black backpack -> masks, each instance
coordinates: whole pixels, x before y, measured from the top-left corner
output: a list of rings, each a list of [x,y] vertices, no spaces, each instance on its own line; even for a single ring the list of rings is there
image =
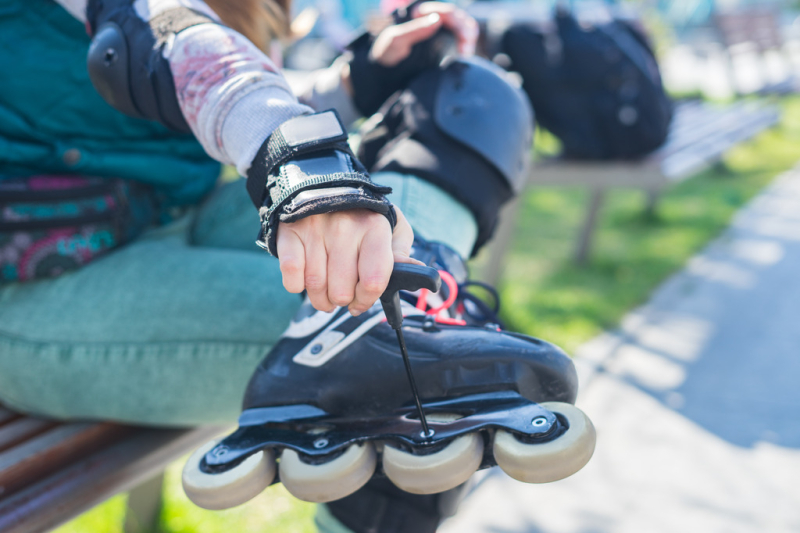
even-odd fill
[[[565,157],[581,159],[619,159],[640,157],[658,148],[666,139],[672,115],[672,105],[664,90],[655,57],[646,36],[627,21],[615,20],[593,25],[580,24],[570,12],[559,9],[550,28],[519,24],[510,27],[501,35],[500,50],[510,61],[508,69],[519,73],[523,79],[523,87],[530,99],[537,121],[561,140]]]

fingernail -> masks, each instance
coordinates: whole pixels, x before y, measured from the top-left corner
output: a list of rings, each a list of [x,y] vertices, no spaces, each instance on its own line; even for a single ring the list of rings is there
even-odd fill
[[[350,309],[349,311],[350,313],[353,317],[357,317],[363,313],[359,311],[354,309]]]
[[[431,25],[435,24],[439,22],[440,18],[439,14],[435,13],[426,16],[426,24]]]

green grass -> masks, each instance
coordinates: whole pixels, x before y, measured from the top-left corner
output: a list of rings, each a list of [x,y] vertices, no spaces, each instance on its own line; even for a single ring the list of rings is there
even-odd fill
[[[287,493],[282,485],[274,485],[250,502],[230,510],[215,512],[200,509],[190,502],[183,492],[179,478],[185,458],[171,464],[166,473],[164,487],[164,504],[156,532],[161,533],[311,533],[317,531],[313,524],[314,505],[296,500]],[[53,533],[122,533],[123,529],[126,495],[119,495],[105,502],[58,529]]]
[[[780,173],[800,159],[800,97],[783,100],[784,116],[781,125],[732,150],[719,165],[665,192],[653,219],[644,215],[644,194],[636,191],[613,191],[607,195],[589,265],[578,269],[570,261],[588,196],[586,190],[536,189],[525,194],[511,253],[505,263],[506,272],[501,287],[504,317],[510,328],[550,340],[570,351],[606,328],[614,327],[625,312],[643,302],[657,285],[726,227],[735,211]],[[201,510],[188,501],[180,487],[181,460],[168,468],[165,484],[165,503],[160,520],[158,533],[247,533],[252,532],[313,533],[313,505],[292,499],[281,486],[274,486],[246,505],[220,513]],[[124,519],[125,495],[116,496],[55,531],[59,533],[121,533]],[[539,134],[536,139],[551,152],[554,148],[553,141]]]
[[[59,533],[122,533],[127,495],[122,494],[113,497],[70,522],[53,531]]]

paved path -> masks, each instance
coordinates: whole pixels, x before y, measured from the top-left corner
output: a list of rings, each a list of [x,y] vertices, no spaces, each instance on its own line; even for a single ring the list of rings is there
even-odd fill
[[[497,469],[491,471],[464,502],[458,514],[441,528],[440,533],[504,533],[519,532],[573,533],[748,532],[769,533],[800,532],[800,169],[782,176],[738,214],[730,229],[657,290],[648,304],[628,315],[616,333],[604,335],[583,347],[577,354],[582,387],[578,402],[598,427],[598,446],[594,457],[585,469],[567,480],[547,485],[527,485],[513,481]]]

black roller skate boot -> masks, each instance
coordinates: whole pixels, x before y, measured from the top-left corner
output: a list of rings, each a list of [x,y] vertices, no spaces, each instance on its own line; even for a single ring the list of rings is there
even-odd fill
[[[555,481],[571,475],[584,466],[594,452],[595,432],[590,420],[574,404],[578,380],[571,359],[554,344],[504,331],[458,289],[466,283],[466,269],[436,245],[415,243],[414,255],[441,269],[442,289],[435,269],[413,265],[396,265],[388,290],[371,309],[355,318],[342,307],[329,313],[317,311],[306,301],[276,346],[255,371],[248,386],[238,430],[226,438],[199,449],[188,461],[183,474],[184,490],[195,504],[210,509],[222,509],[244,503],[278,480],[296,497],[311,502],[330,502],[350,495],[375,477],[385,477],[402,490],[417,495],[443,492],[463,484],[477,469],[497,465],[517,480],[535,483]],[[403,338],[416,387],[412,390],[398,340]],[[478,319],[468,316],[478,308]]]

